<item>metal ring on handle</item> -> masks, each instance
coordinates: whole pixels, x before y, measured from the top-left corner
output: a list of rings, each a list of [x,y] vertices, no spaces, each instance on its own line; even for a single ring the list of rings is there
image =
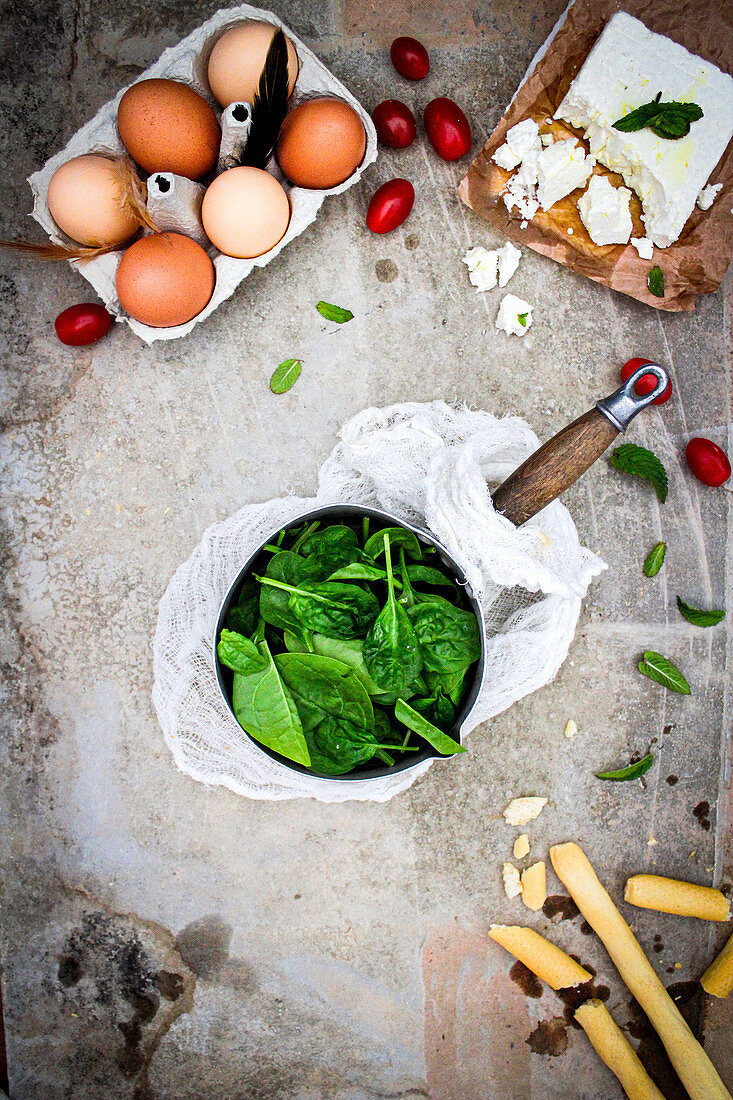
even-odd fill
[[[609,396],[596,402],[596,407],[620,432],[624,432],[629,424],[638,413],[653,403],[655,399],[663,394],[670,382],[666,369],[655,363],[646,363],[634,371],[622,386]],[[642,396],[635,394],[634,389],[637,382],[646,374],[652,374],[658,379],[657,384],[651,392]]]

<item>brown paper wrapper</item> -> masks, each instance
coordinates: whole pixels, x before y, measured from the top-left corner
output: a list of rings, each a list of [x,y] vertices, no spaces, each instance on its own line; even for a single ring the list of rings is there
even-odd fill
[[[581,132],[551,119],[605,24],[620,7],[614,0],[575,0],[545,52],[518,91],[514,99],[458,188],[461,201],[515,242],[527,246],[588,277],[661,310],[693,311],[695,295],[715,292],[724,277],[733,252],[733,140],[707,182],[724,184],[711,208],[703,212],[696,207],[676,243],[665,249],[655,248],[652,260],[641,259],[632,245],[595,246],[580,219],[576,203],[583,191],[577,189],[546,212],[540,210],[523,230],[515,209],[510,217],[500,194],[510,175],[491,161],[491,156],[504,141],[507,130],[529,116],[539,123],[541,133],[553,132],[556,137],[583,136]],[[729,73],[733,68],[733,5],[727,0],[625,0],[623,10],[640,19],[651,30],[665,35]],[[657,298],[647,289],[647,272],[658,264],[664,273],[665,298]],[[632,195],[633,236],[645,236],[639,200]],[[621,177],[598,166],[594,171],[607,175],[614,184],[624,183]]]

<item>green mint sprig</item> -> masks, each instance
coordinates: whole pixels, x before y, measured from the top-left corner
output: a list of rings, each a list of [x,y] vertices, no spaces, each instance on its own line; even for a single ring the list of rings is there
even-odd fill
[[[690,686],[685,677],[673,663],[663,656],[653,651],[644,651],[642,660],[638,664],[638,669],[641,673],[657,683],[679,694],[687,695],[691,694]]]
[[[653,755],[649,753],[641,759],[623,768],[617,770],[600,773],[595,773],[597,778],[602,780],[621,781],[625,781],[634,780],[641,777],[648,771],[652,764],[653,760]]]
[[[701,627],[711,627],[718,624],[725,616],[725,611],[721,610],[711,610],[707,611],[694,608],[686,603],[677,595],[677,606],[682,616],[688,621],[694,625]]]
[[[691,123],[702,118],[704,113],[698,104],[690,102],[661,102],[661,90],[653,100],[643,105],[613,123],[613,127],[623,132],[636,132],[649,127],[657,137],[672,140],[679,140],[690,132]]]
[[[651,481],[661,502],[665,502],[668,491],[668,481],[666,471],[660,460],[652,451],[632,443],[625,443],[614,449],[611,455],[610,462],[614,468],[632,475]]]

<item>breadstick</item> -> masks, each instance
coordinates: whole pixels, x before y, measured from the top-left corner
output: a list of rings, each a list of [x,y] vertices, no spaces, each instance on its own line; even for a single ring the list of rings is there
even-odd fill
[[[522,900],[529,909],[536,911],[541,909],[547,899],[546,884],[546,870],[544,861],[540,861],[523,870],[521,874]]]
[[[702,976],[701,983],[706,992],[720,998],[726,998],[733,989],[733,934],[723,948]]]
[[[641,1061],[605,1006],[600,1000],[593,999],[586,1002],[577,1009],[574,1016],[586,1033],[592,1045],[601,1059],[615,1075],[630,1100],[664,1100],[663,1095],[648,1075]]]
[[[630,877],[627,881],[624,898],[628,902],[639,907],[685,916],[691,916],[710,921],[727,921],[730,916],[730,905],[724,895],[717,889],[655,875],[641,874]]]
[[[733,1100],[717,1072],[654,971],[628,925],[597,877],[588,859],[577,844],[567,843],[550,848],[552,864],[558,876],[567,888],[580,911],[599,936],[627,986],[653,1024],[678,1075],[692,1100]]]
[[[579,964],[559,948],[531,929],[520,926],[492,925],[489,934],[492,938],[518,959],[535,974],[555,990],[573,987],[591,980],[592,975]]]

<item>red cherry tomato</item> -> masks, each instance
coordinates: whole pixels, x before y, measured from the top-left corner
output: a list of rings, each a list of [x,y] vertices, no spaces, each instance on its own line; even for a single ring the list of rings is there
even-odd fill
[[[652,392],[657,384],[657,378],[652,374],[642,375],[633,389],[638,396],[643,396]],[[627,361],[621,369],[621,377],[624,382],[640,367],[653,361],[644,358],[634,357]],[[672,395],[672,385],[671,380],[662,394],[653,401],[653,405],[664,405]]]
[[[693,437],[688,443],[686,449],[686,457],[689,468],[698,480],[709,486],[718,487],[728,480],[731,474],[731,464],[725,452],[713,442],[703,437]]]
[[[113,318],[102,305],[95,303],[83,303],[68,308],[61,312],[55,320],[55,328],[59,340],[66,345],[75,346],[82,346],[91,344],[102,338],[109,330],[113,323]]]
[[[388,147],[401,149],[409,146],[415,138],[416,132],[416,122],[412,112],[403,102],[396,100],[386,100],[379,104],[372,112],[372,118],[374,122],[379,140]]]
[[[398,73],[408,79],[415,81],[423,79],[429,73],[430,65],[428,52],[418,40],[407,36],[400,36],[393,41],[390,51],[391,60]]]
[[[464,113],[453,101],[445,97],[439,97],[429,102],[424,110],[423,118],[427,136],[441,158],[447,161],[453,161],[465,155],[471,149],[472,139],[469,123]]]
[[[374,194],[369,204],[365,223],[372,232],[380,234],[391,232],[405,221],[412,209],[414,202],[414,188],[408,180],[400,178],[395,178],[382,185]]]

